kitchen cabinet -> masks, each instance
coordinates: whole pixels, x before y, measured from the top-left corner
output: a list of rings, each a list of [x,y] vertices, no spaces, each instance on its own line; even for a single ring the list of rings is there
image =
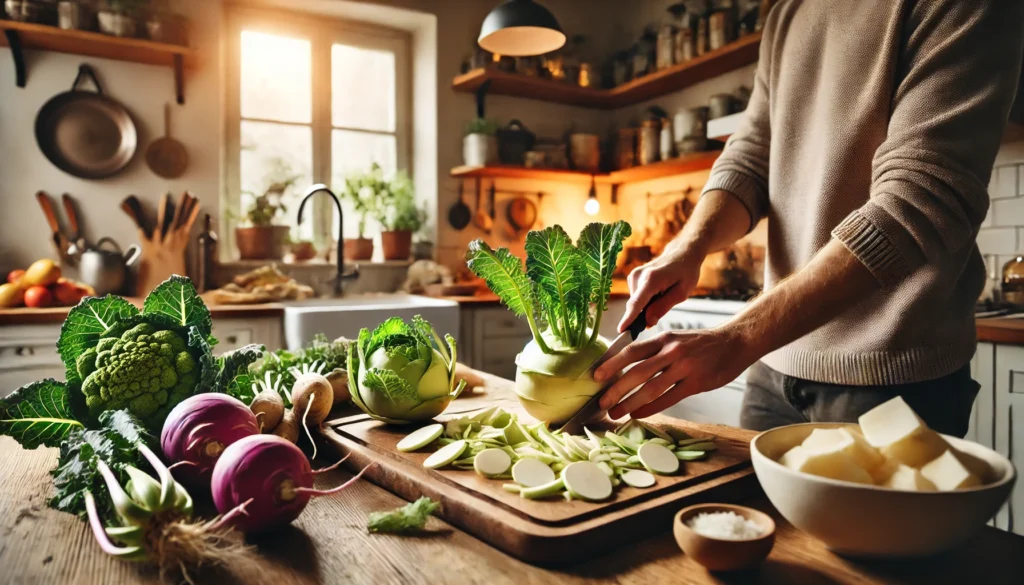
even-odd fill
[[[1018,470],[1024,469],[1024,346],[1003,344],[995,344],[994,384],[991,388],[993,395],[991,415],[993,420],[994,449],[1010,459]],[[1006,506],[997,514],[994,522],[996,527],[1020,534],[1024,534],[1024,483],[1018,479],[1011,496]]]
[[[526,319],[518,317],[503,306],[485,306],[463,305],[460,311],[460,328],[458,340],[458,360],[474,368],[514,381],[516,372],[515,357],[532,338]],[[625,311],[626,299],[612,299],[602,319],[600,334],[610,339],[615,337],[618,323]]]
[[[65,380],[65,370],[56,349],[56,341],[59,336],[61,324],[10,325],[0,328],[0,397],[4,397],[25,384],[46,378]],[[270,350],[282,348],[282,322],[280,317],[261,317],[245,319],[213,319],[213,335],[220,340],[213,352],[218,355],[234,350],[250,343],[263,343]]]

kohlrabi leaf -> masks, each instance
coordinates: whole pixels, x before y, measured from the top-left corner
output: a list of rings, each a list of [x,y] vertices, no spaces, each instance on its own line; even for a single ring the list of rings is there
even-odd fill
[[[63,439],[77,429],[81,429],[85,427],[73,413],[66,385],[53,379],[46,379],[24,386],[0,401],[0,435],[12,436],[24,449],[33,449],[41,446],[58,447]]]
[[[585,337],[589,318],[590,290],[588,274],[582,258],[569,237],[560,226],[555,225],[542,230],[529,232],[526,238],[525,247],[527,254],[526,266],[529,279],[533,282],[545,319],[556,335],[569,347],[580,345]]]
[[[397,336],[402,336],[410,340],[413,333],[400,317],[391,317],[379,325],[369,336],[366,345],[363,350],[367,357],[372,354],[378,349],[387,345],[393,345],[397,343],[407,344],[409,341],[392,339]]]
[[[49,502],[51,506],[59,510],[83,516],[85,512],[84,493],[90,490],[96,497],[101,515],[110,522],[116,517],[104,482],[100,476],[96,465],[99,460],[104,461],[121,481],[128,480],[124,469],[128,466],[143,466],[143,457],[136,447],[141,443],[151,442],[151,438],[139,421],[125,411],[105,411],[99,418],[99,428],[92,430],[77,430],[71,433],[60,446],[60,455],[57,468],[51,471],[56,492]]]
[[[259,360],[264,354],[265,346],[260,344],[250,344],[227,353],[215,359],[216,375],[212,392],[228,393],[228,388],[232,386],[236,377],[242,376],[249,380],[249,366]],[[251,381],[249,387],[251,388]]]
[[[617,258],[623,247],[623,243],[632,233],[630,225],[623,220],[611,224],[593,223],[587,225],[581,233],[577,243],[577,248],[583,258],[592,282],[590,300],[595,305],[598,316],[607,309],[607,301],[610,291]]]
[[[434,513],[440,508],[440,504],[433,501],[429,497],[424,496],[404,506],[388,512],[371,512],[368,521],[368,530],[372,533],[414,533],[423,529],[429,516]]]
[[[472,272],[485,280],[491,291],[517,316],[528,316],[532,321],[535,305],[535,301],[531,283],[523,269],[521,260],[504,248],[492,250],[488,244],[481,240],[474,240],[469,245],[467,255],[467,265]]]
[[[186,328],[194,326],[205,336],[210,336],[212,328],[212,322],[209,310],[198,294],[190,279],[182,276],[174,275],[154,289],[145,299],[143,309],[144,313],[151,314],[159,314],[167,316],[180,326]]]
[[[62,326],[57,343],[57,349],[66,370],[66,381],[70,383],[82,381],[76,369],[76,360],[84,352],[95,345],[104,332],[125,320],[139,314],[139,310],[125,299],[115,296],[87,297],[70,310]]]
[[[414,400],[418,398],[418,393],[412,386],[393,371],[384,369],[372,368],[366,370],[363,383],[369,391],[378,392],[386,396],[394,402],[410,399]]]

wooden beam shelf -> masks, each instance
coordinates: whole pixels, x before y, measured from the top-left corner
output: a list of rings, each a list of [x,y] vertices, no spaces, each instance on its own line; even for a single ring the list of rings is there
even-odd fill
[[[591,173],[584,171],[557,169],[543,169],[506,165],[475,167],[460,166],[452,169],[450,175],[456,178],[506,178],[588,183],[593,176],[598,184],[615,186],[700,171],[710,169],[722,151],[709,151],[685,155],[681,157],[608,173]]]
[[[487,93],[491,93],[597,109],[614,109],[650,100],[676,91],[757,61],[761,36],[760,31],[741,38],[729,44],[688,61],[644,76],[611,89],[584,88],[571,84],[537,77],[505,72],[490,68],[473,70],[453,78],[452,89],[457,92],[475,93],[488,81]]]
[[[169,67],[174,71],[176,97],[179,104],[184,104],[184,68],[196,66],[197,53],[188,47],[140,39],[114,37],[95,32],[75,30],[65,30],[53,26],[7,20],[0,20],[0,29],[5,33],[0,39],[0,46],[10,46],[15,65],[17,87],[25,87],[27,77],[22,50],[42,50]]]

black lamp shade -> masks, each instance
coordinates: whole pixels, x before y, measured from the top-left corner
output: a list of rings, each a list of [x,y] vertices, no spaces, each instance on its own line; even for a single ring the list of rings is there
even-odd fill
[[[552,13],[544,7],[530,0],[508,0],[492,10],[483,21],[478,41],[481,48],[494,53],[516,57],[542,55],[561,48],[566,43],[566,37]]]

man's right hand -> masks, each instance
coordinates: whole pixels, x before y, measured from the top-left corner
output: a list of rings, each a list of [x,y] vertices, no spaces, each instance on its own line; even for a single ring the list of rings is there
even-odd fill
[[[646,307],[647,327],[653,326],[675,306],[685,300],[696,286],[699,278],[701,264],[704,258],[703,254],[696,254],[666,250],[662,255],[650,262],[633,270],[628,277],[628,283],[630,294],[625,313],[618,327],[619,332],[625,331],[638,314]],[[657,299],[651,302],[657,295]]]

